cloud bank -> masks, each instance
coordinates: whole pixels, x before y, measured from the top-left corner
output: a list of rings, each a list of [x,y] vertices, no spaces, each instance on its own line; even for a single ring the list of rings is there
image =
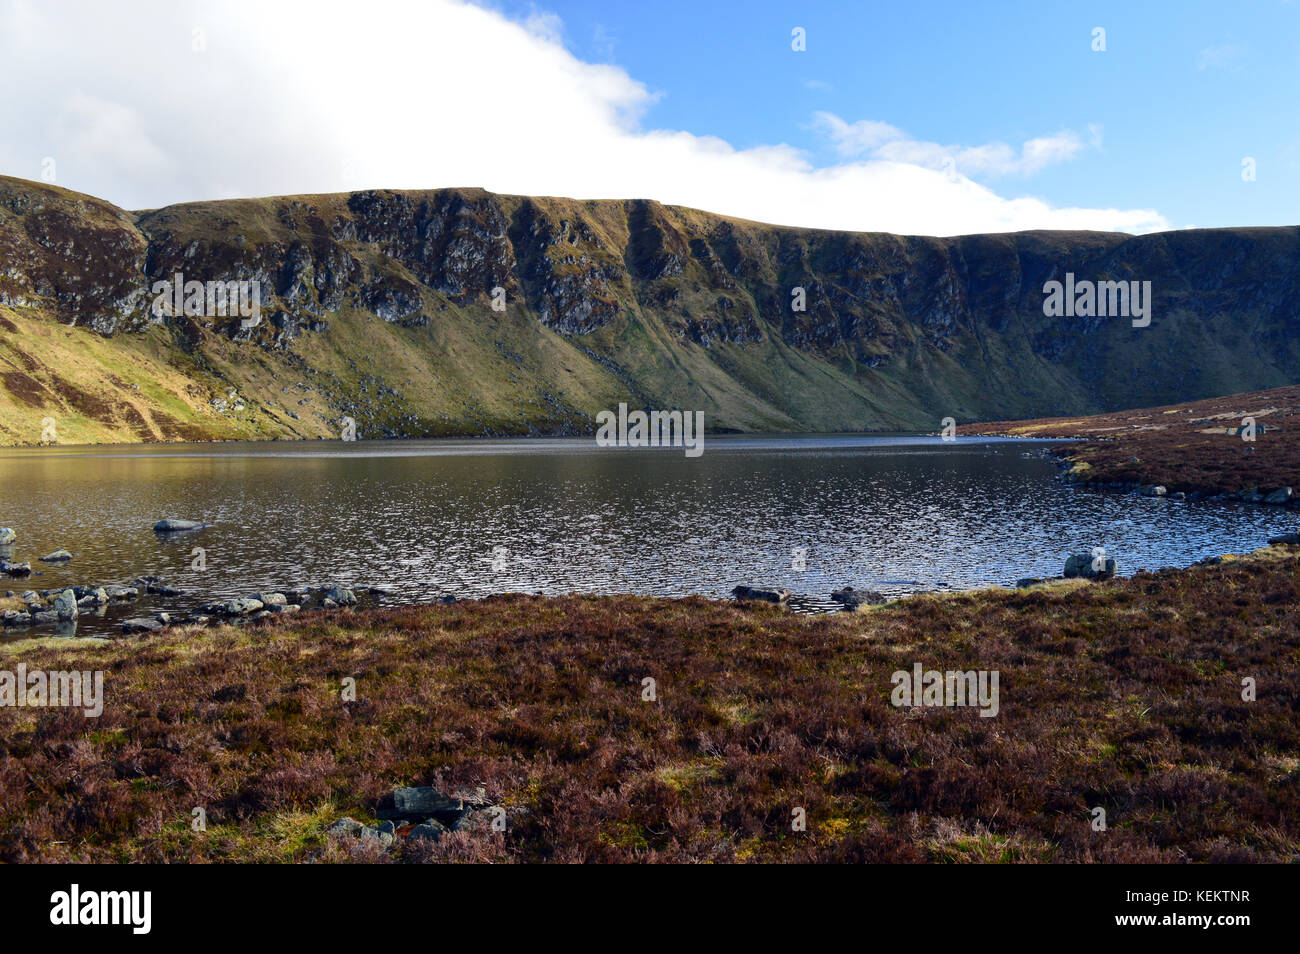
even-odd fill
[[[850,230],[948,234],[1041,228],[1152,231],[1170,226],[1152,209],[1058,208],[1036,197],[1002,195],[973,177],[1023,177],[1080,155],[1086,144],[1069,130],[1034,138],[1017,149],[1002,143],[958,148],[917,141],[887,123],[818,114],[809,119],[834,145],[841,161],[818,167],[805,152],[782,143],[741,150],[718,138],[644,125],[657,94],[616,66],[582,62],[563,47],[558,19],[539,13],[522,23],[458,0],[368,1],[182,3],[148,0],[117,6],[94,0],[0,0],[0,52],[10,88],[0,100],[0,173],[36,179],[52,158],[57,183],[135,209],[200,199],[388,188],[479,186],[498,192],[598,198],[648,198],[771,223]]]

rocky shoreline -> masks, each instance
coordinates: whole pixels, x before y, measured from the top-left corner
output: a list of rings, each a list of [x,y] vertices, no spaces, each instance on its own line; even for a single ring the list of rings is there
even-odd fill
[[[279,615],[356,606],[365,599],[387,595],[382,587],[332,584],[273,587],[230,599],[205,602],[183,612],[160,611],[126,618],[120,624],[121,634],[152,632],[171,626],[195,625],[202,626],[261,620]],[[106,607],[130,604],[145,594],[175,599],[188,595],[154,576],[140,576],[128,584],[82,585],[5,592],[0,620],[4,632],[53,625],[57,635],[74,635],[81,612],[102,612]],[[1165,486],[1135,481],[1090,481],[1074,460],[1046,450],[1040,456],[1056,462],[1063,472],[1057,478],[1070,488],[1187,502],[1236,503],[1300,509],[1300,498],[1289,485],[1267,491],[1252,487],[1235,493],[1168,492]],[[1065,579],[1107,580],[1119,573],[1115,555],[1093,553],[1067,554],[1060,577],[1020,577],[1013,584],[1019,588]],[[736,602],[761,602],[784,607],[824,599],[775,586],[736,585],[730,592]],[[828,594],[842,612],[863,612],[890,601],[884,594],[847,585]],[[11,527],[0,527],[0,575],[22,580],[33,573],[31,563],[10,561],[18,534]],[[165,517],[153,526],[160,536],[204,530],[210,523]],[[63,566],[76,556],[62,547],[38,560]],[[1268,539],[1269,544],[1300,545],[1300,533],[1291,532]],[[458,602],[455,595],[444,595],[427,602],[431,605]],[[1211,557],[1191,565],[1196,566],[1219,558]]]

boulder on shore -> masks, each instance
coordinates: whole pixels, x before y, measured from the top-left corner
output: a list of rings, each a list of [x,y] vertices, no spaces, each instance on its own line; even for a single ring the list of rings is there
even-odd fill
[[[121,625],[121,631],[125,634],[154,631],[163,628],[163,623],[155,619],[149,618],[134,618],[125,620]]]
[[[1117,564],[1114,558],[1109,556],[1095,557],[1090,553],[1076,553],[1067,558],[1063,574],[1065,578],[1084,578],[1092,580],[1107,580],[1114,576],[1117,570]]]
[[[733,588],[732,595],[739,600],[747,600],[762,601],[774,603],[784,603],[788,601],[791,595],[790,590],[780,590],[761,588],[754,588],[741,585]]]
[[[1293,495],[1293,491],[1291,487],[1287,486],[1278,489],[1267,495],[1264,500],[1264,503],[1272,505],[1285,505],[1290,501]]]
[[[228,616],[240,616],[252,614],[263,609],[263,603],[259,600],[251,598],[242,598],[228,601],[221,605],[221,612]]]
[[[172,532],[204,529],[209,525],[199,522],[190,520],[168,518],[157,521],[153,528],[156,532]]]
[[[879,592],[870,590],[857,590],[850,585],[831,592],[831,600],[844,605],[847,610],[858,610],[868,606],[883,604],[887,602],[887,598]]]
[[[78,615],[77,601],[74,591],[70,589],[65,589],[54,599],[53,608],[57,613],[60,620],[65,621],[76,619]]]
[[[357,603],[357,599],[352,590],[335,585],[327,588],[322,595],[322,602],[332,602],[337,606],[342,606],[353,605]]]

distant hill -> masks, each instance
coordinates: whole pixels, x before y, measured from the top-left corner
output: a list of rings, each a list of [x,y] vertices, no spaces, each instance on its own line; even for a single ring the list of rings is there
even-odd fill
[[[137,213],[50,185],[0,177],[0,444],[35,444],[52,417],[59,442],[337,437],[339,417],[354,417],[358,436],[591,433],[595,412],[618,405],[703,410],[712,431],[938,429],[943,416],[965,421],[1088,414],[1281,386],[1300,381],[1300,228],[1190,230],[1143,236],[1085,232],[1033,232],[941,238],[780,228],[642,200],[593,201],[496,195],[476,189],[369,192],[192,203]],[[1127,318],[1045,317],[1043,285],[1070,272],[1080,279],[1151,281],[1154,302],[1150,327],[1135,329]],[[188,282],[260,281],[262,318],[255,326],[240,317],[153,316],[153,285],[180,272]],[[807,310],[792,308],[801,287]]]

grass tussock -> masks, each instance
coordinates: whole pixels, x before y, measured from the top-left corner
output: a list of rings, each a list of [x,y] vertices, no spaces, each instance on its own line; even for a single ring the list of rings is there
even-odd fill
[[[1106,862],[1285,861],[1300,858],[1300,556],[1274,547],[1232,562],[1105,583],[913,598],[864,614],[806,617],[700,599],[498,597],[480,602],[323,616],[237,628],[178,630],[89,647],[40,644],[3,650],[0,668],[105,669],[105,711],[99,720],[58,709],[0,708],[0,861],[665,861]],[[371,822],[382,795],[407,784],[482,786],[509,817],[506,833],[480,830],[351,854],[322,834],[342,814]],[[1001,713],[982,719],[976,709],[893,707],[890,676],[918,662],[932,669],[998,669]],[[207,811],[207,832],[190,829],[195,806]],[[356,702],[344,702],[339,691],[348,677],[356,679]],[[1258,700],[1242,701],[1242,678],[1256,680]],[[1106,809],[1107,831],[1092,830],[1094,807]],[[794,808],[806,810],[807,831],[791,830]],[[644,701],[646,677],[656,680],[656,701]]]

